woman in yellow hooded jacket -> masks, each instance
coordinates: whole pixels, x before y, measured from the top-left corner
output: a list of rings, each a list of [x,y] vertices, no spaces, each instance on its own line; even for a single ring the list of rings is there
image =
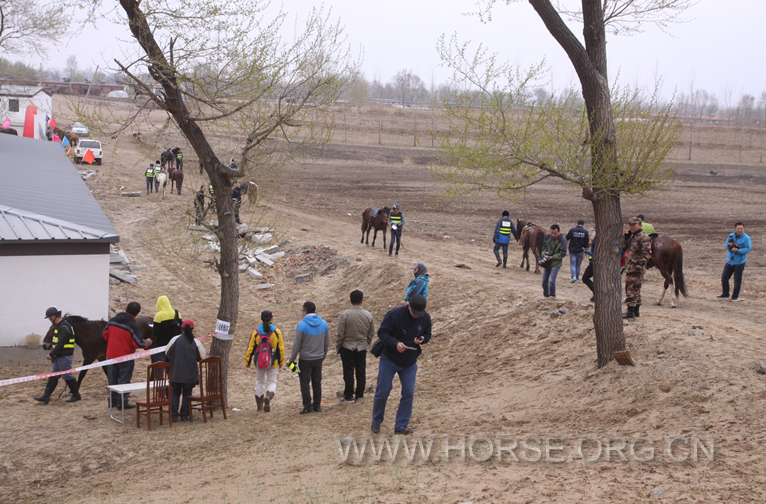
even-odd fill
[[[249,368],[253,360],[256,364],[256,374],[255,397],[258,411],[262,410],[266,412],[270,412],[270,404],[274,397],[277,383],[278,371],[283,367],[285,360],[284,340],[281,331],[271,323],[273,319],[272,312],[267,310],[261,313],[262,325],[258,326],[252,333],[245,358],[245,365]],[[270,363],[263,369],[259,360],[258,351],[262,338],[269,337],[270,353]]]
[[[153,347],[157,347],[166,346],[172,338],[182,333],[182,321],[177,310],[173,309],[167,296],[162,295],[158,299],[156,305],[157,313],[154,318],[152,331],[154,343]],[[167,362],[168,358],[164,352],[152,355],[152,362],[162,361]]]

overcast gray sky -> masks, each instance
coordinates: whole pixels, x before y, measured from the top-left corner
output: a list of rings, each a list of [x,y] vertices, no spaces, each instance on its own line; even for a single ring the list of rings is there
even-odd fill
[[[331,6],[334,18],[340,18],[354,51],[364,50],[363,70],[367,78],[386,82],[401,69],[411,69],[428,84],[433,80],[438,84],[446,81],[451,73],[441,65],[435,48],[440,35],[457,33],[460,40],[483,44],[510,63],[527,66],[545,57],[550,68],[552,85],[558,89],[571,85],[579,87],[569,60],[548,33],[527,1],[495,6],[492,23],[482,24],[478,17],[465,14],[478,9],[474,1],[392,0],[377,3],[354,0],[324,0],[325,9]],[[610,81],[618,76],[622,83],[652,88],[657,75],[663,78],[663,95],[670,95],[673,91],[688,92],[692,83],[694,87],[716,93],[724,106],[724,93],[730,92],[736,101],[741,94],[750,93],[758,97],[766,88],[766,58],[764,52],[764,23],[766,19],[766,0],[702,0],[685,14],[688,23],[670,26],[671,35],[654,28],[632,36],[608,36],[608,49]],[[82,68],[103,65],[122,53],[116,36],[128,37],[127,28],[111,26],[104,21],[97,29],[86,27],[70,40],[67,46],[54,49],[45,65],[63,68],[67,57],[75,53]],[[313,0],[290,0],[283,7],[293,17],[303,18],[307,10],[322,2]]]

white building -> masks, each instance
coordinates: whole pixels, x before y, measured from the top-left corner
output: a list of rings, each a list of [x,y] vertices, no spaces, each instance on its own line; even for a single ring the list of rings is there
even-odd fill
[[[0,124],[4,121],[7,116],[11,118],[11,127],[17,129],[20,137],[22,136],[26,118],[27,107],[32,104],[37,110],[34,129],[36,138],[45,138],[45,116],[53,117],[52,95],[41,87],[10,85],[0,85]]]
[[[120,241],[117,232],[57,143],[0,134],[0,234],[0,322],[0,346],[25,345],[25,336],[30,333],[45,334],[50,325],[44,318],[46,307],[56,305],[64,312],[98,320],[109,316],[109,268],[110,244]]]

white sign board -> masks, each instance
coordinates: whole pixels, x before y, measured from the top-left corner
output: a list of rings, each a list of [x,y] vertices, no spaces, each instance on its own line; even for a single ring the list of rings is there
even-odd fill
[[[222,320],[217,319],[216,323],[215,336],[217,339],[224,340],[231,340],[234,338],[230,335],[229,337],[230,323]]]

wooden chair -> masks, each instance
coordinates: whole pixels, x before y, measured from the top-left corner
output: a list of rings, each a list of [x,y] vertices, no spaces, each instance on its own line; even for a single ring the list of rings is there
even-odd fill
[[[222,370],[221,357],[209,357],[200,361],[199,365],[200,369],[200,394],[188,396],[189,418],[191,423],[193,420],[192,407],[194,403],[200,403],[203,415],[204,422],[207,423],[207,411],[209,410],[212,418],[214,408],[221,407],[223,412],[224,419],[227,419],[226,406],[223,391]]]
[[[163,425],[163,414],[167,412],[169,420],[169,426],[172,427],[172,403],[170,395],[171,379],[171,364],[167,362],[157,362],[148,366],[147,393],[147,400],[143,401],[135,401],[137,418],[137,428],[140,428],[141,415],[147,416],[148,430],[151,430],[151,415],[159,413],[160,417],[160,425]],[[167,405],[167,411],[164,410]]]

